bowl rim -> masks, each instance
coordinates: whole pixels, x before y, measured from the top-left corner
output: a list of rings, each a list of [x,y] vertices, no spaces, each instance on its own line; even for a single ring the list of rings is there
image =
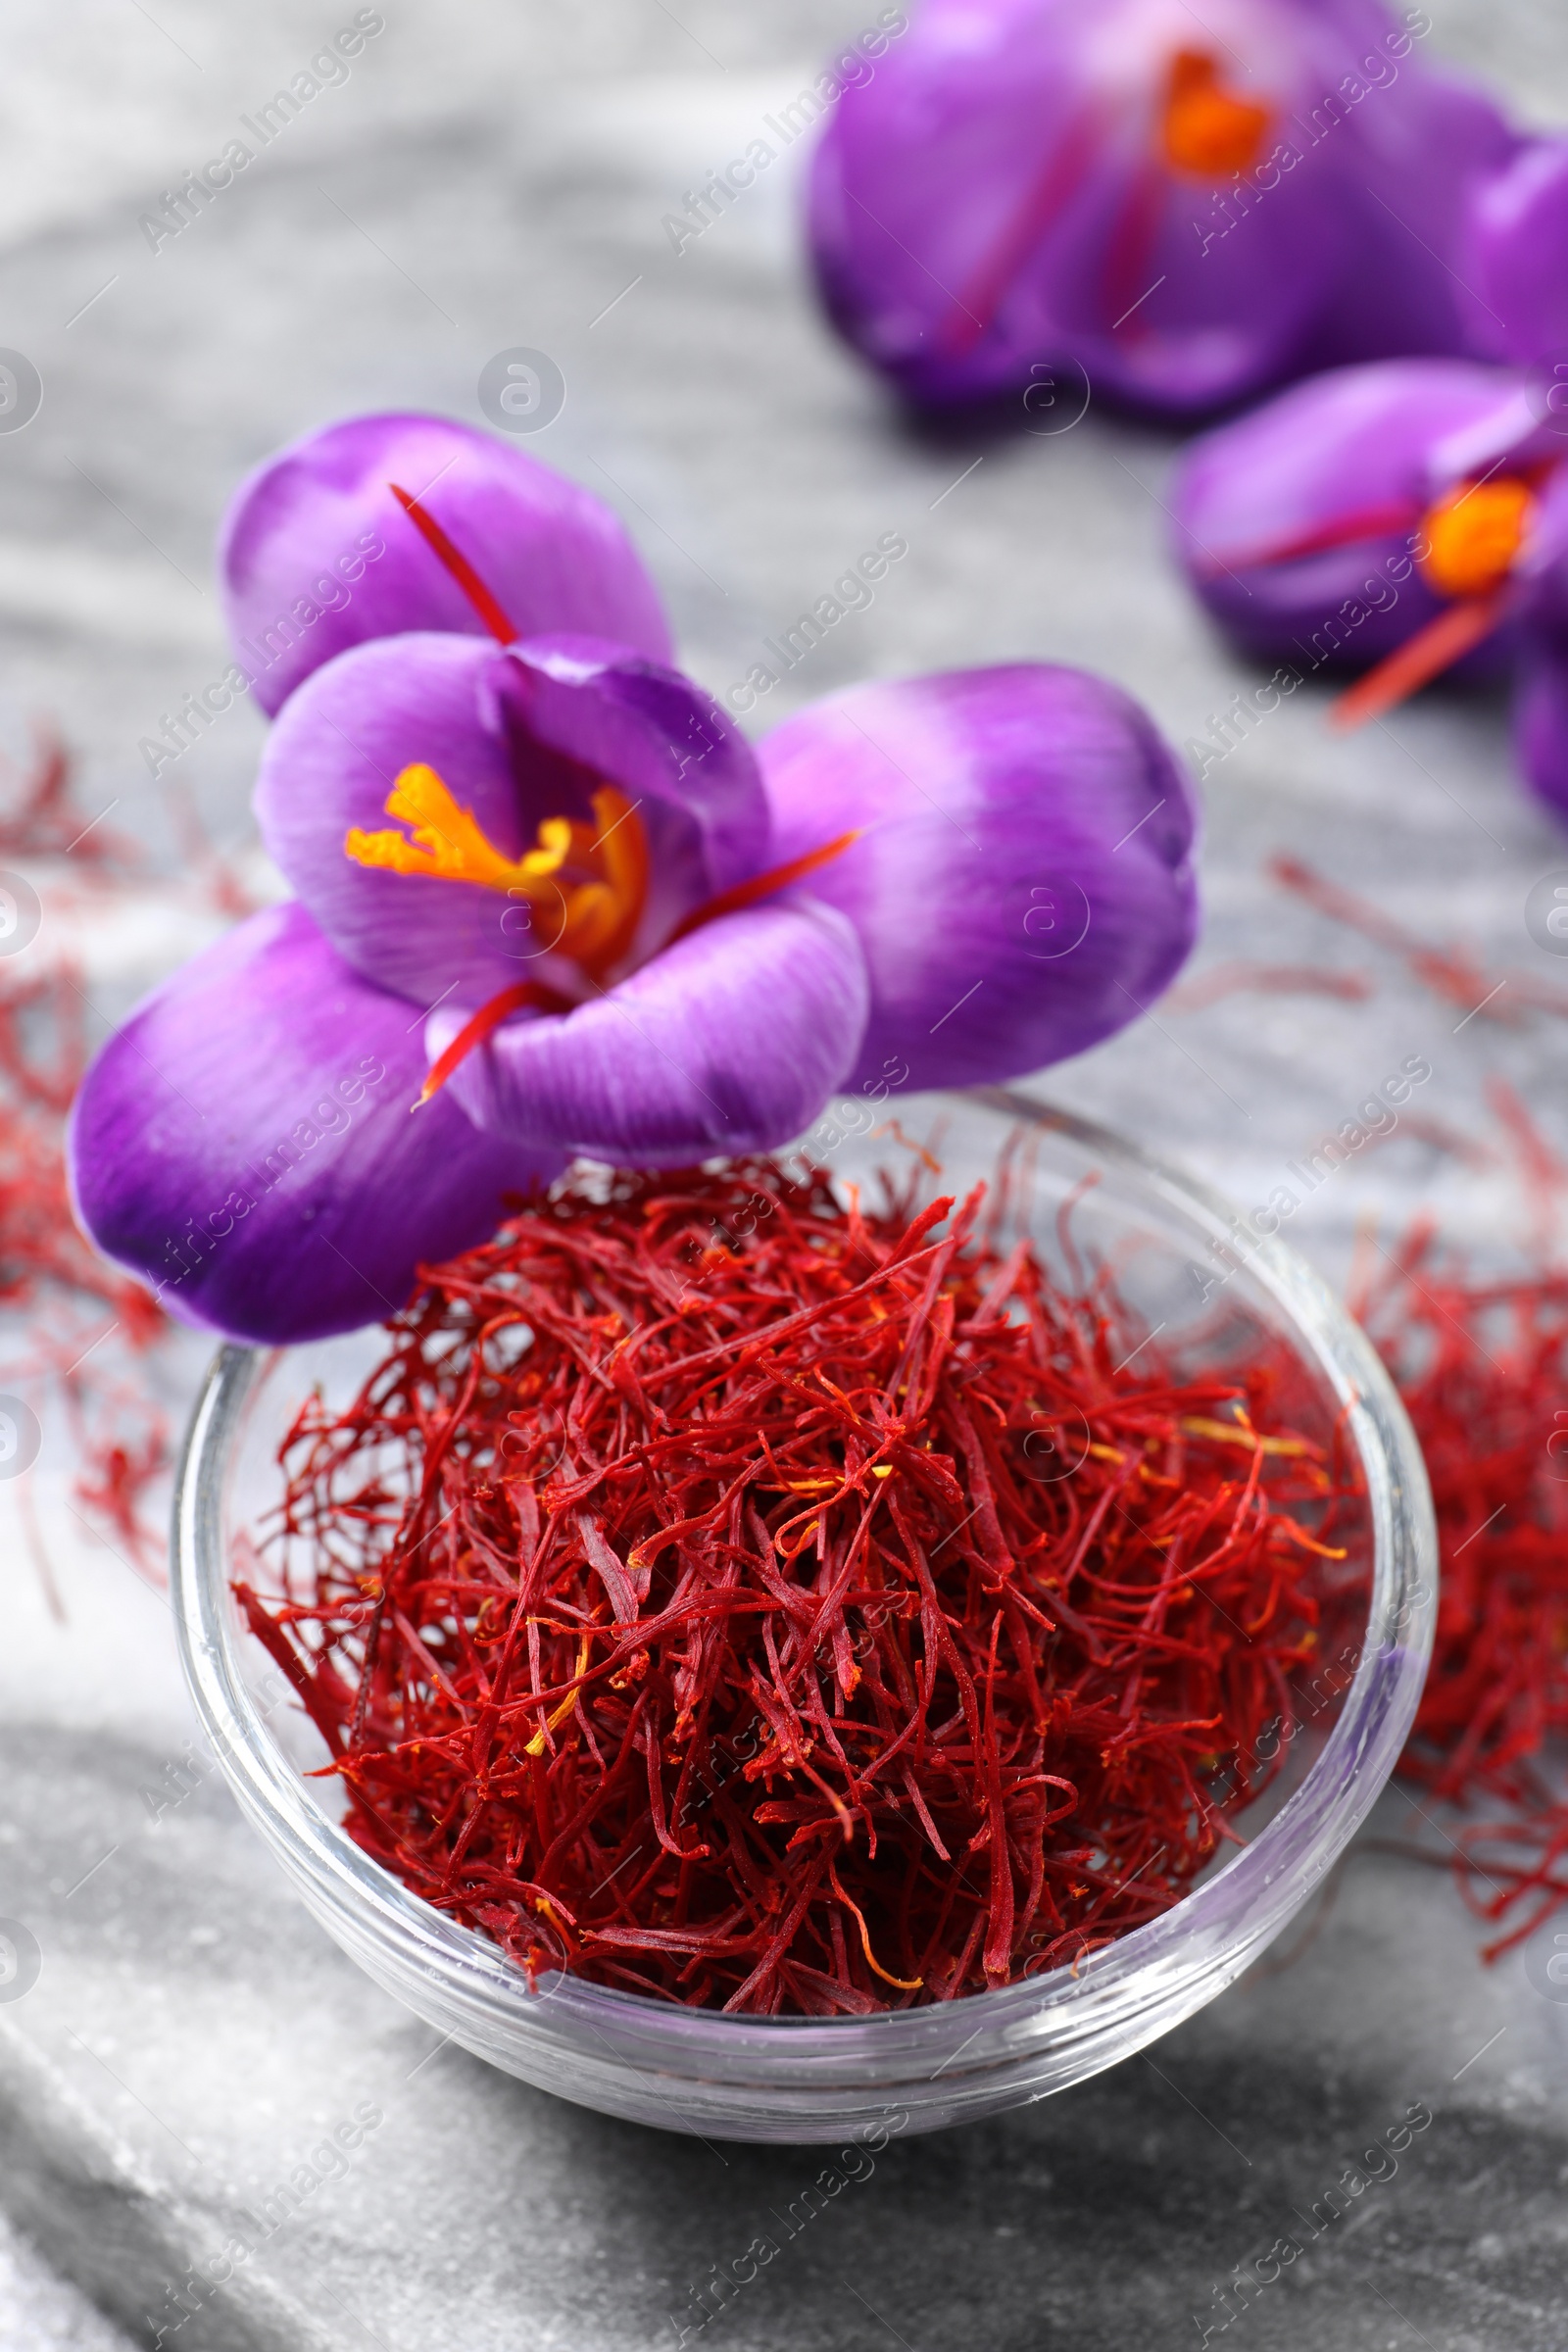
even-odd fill
[[[358,1913],[357,1952],[369,1936],[450,1996],[515,2031],[642,2036],[644,2046],[675,2030],[729,2081],[764,2079],[770,2057],[802,2060],[801,2082],[833,2082],[841,2056],[863,2076],[867,2033],[879,2036],[879,2059],[931,2058],[934,2045],[983,2043],[992,2056],[1035,2037],[1044,2011],[1072,2004],[1074,2036],[1092,2036],[1095,2017],[1127,2010],[1135,1980],[1179,1973],[1191,1953],[1219,1990],[1272,1939],[1341,1854],[1391,1775],[1418,1703],[1436,1629],[1438,1537],[1423,1456],[1392,1380],[1365,1335],[1307,1261],[1277,1237],[1260,1235],[1219,1191],[1097,1122],[1005,1088],[936,1091],[924,1100],[998,1113],[1020,1125],[1056,1133],[1145,1188],[1231,1250],[1275,1307],[1339,1402],[1365,1474],[1373,1537],[1373,1591],[1355,1669],[1329,1736],[1298,1786],[1256,1835],[1168,1909],[1089,1957],[990,1990],[867,2017],[733,2016],[543,1972],[535,1987],[497,1942],[434,1909],[362,1850],[316,1800],[308,1783],[275,1740],[237,1665],[242,1635],[231,1612],[223,1519],[225,1476],[261,1375],[290,1351],[224,1343],[209,1368],[189,1421],[173,1497],[171,1594],[180,1659],[205,1734],[244,1813],[338,1918]],[[1228,1939],[1235,1962],[1215,1976],[1215,1954]]]

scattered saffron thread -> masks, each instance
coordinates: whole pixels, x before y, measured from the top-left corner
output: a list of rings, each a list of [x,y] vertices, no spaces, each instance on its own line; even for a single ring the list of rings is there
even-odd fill
[[[143,1288],[99,1257],[80,1235],[72,1215],[64,1150],[67,1115],[86,1062],[85,995],[71,963],[53,960],[35,977],[9,972],[0,985],[0,1304],[23,1348],[0,1363],[0,1384],[48,1415],[62,1405],[79,1463],[74,1500],[150,1576],[162,1574],[162,1536],[147,1526],[142,1509],[169,1454],[166,1418],[141,1382],[129,1379],[102,1344],[115,1335],[139,1355],[167,1329],[165,1317]],[[58,739],[41,737],[32,767],[0,816],[0,857],[69,861],[68,872],[90,867],[101,881],[134,866],[136,849],[73,802],[71,760]],[[19,1494],[23,1527],[51,1614],[66,1615],[31,1494],[24,1481]]]
[[[1568,1270],[1549,1268],[1511,1280],[1481,1280],[1440,1248],[1431,1222],[1423,1222],[1364,1279],[1353,1303],[1396,1381],[1425,1455],[1439,1520],[1442,1568],[1436,1648],[1417,1718],[1398,1770],[1403,1781],[1459,1811],[1440,1851],[1417,1847],[1420,1858],[1454,1869],[1469,1906],[1496,1932],[1482,1949],[1491,1961],[1527,1938],[1568,1901],[1568,1806],[1553,1757],[1568,1731]]]
[[[1163,1001],[1165,1010],[1193,1011],[1204,1008],[1236,993],[1323,995],[1346,1001],[1367,1001],[1376,991],[1370,976],[1357,972],[1325,970],[1313,965],[1278,964],[1235,958],[1206,968],[1168,992]]]
[[[1468,1015],[1516,1026],[1527,1008],[1568,1017],[1568,994],[1524,972],[1491,973],[1460,946],[1434,947],[1363,896],[1328,879],[1305,861],[1291,855],[1277,855],[1268,860],[1266,869],[1274,881],[1320,911],[1400,956],[1414,978]],[[1493,1004],[1504,980],[1508,989],[1506,1001]]]

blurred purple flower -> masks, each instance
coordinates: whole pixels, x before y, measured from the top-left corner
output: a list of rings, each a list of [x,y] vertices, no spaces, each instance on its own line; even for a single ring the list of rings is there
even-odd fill
[[[1472,181],[1506,165],[1518,142],[1482,94],[1420,64],[1411,52],[1431,24],[1418,7],[1396,21],[1373,0],[1211,0],[1200,13],[1173,0],[925,0],[910,27],[868,77],[845,89],[814,159],[809,231],[824,301],[844,335],[916,401],[945,405],[1014,390],[1062,368],[1082,369],[1097,391],[1172,417],[1199,415],[1313,368],[1405,353],[1459,354],[1468,344],[1451,268]]]
[[[225,586],[236,636],[253,639],[342,548],[378,538],[382,552],[345,599],[305,601],[256,795],[263,837],[297,900],[252,918],[154,993],[97,1057],[77,1100],[71,1143],[75,1199],[89,1234],[188,1320],[245,1340],[292,1341],[353,1327],[401,1305],[422,1261],[470,1245],[500,1221],[503,1196],[551,1179],[573,1154],[653,1167],[781,1146],[808,1124],[837,1086],[996,1082],[1079,1052],[1124,1025],[1172,978],[1195,935],[1192,788],[1145,714],[1117,689],[1072,669],[1031,663],[861,688],[792,718],[754,753],[707,694],[671,668],[658,598],[612,517],[584,493],[485,437],[431,417],[370,417],[332,427],[286,452],[243,489],[223,534]]]
[[[1535,789],[1561,812],[1568,812],[1568,415],[1559,415],[1550,383],[1538,374],[1466,363],[1417,360],[1328,372],[1196,441],[1180,464],[1171,495],[1178,556],[1203,604],[1248,653],[1284,663],[1296,679],[1326,664],[1367,670],[1335,707],[1338,724],[1362,724],[1447,670],[1513,667],[1518,685],[1516,731],[1521,765]]]

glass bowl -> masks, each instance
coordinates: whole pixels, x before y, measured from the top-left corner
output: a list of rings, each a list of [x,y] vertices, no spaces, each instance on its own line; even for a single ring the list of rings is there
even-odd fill
[[[1007,1219],[1075,1289],[1062,1245],[1113,1270],[1118,1294],[1168,1362],[1191,1375],[1242,1360],[1264,1342],[1291,1361],[1291,1420],[1310,1436],[1341,1427],[1360,1459],[1373,1576],[1343,1646],[1303,1699],[1305,1731],[1272,1789],[1235,1824],[1245,1841],[1169,1910],[1083,1961],[984,1993],[870,2018],[749,2018],[682,2008],[556,1974],[530,1984],[496,1944],[427,1905],[365,1854],[333,1818],[329,1783],[304,1777],[325,1753],[239,1615],[228,1589],[236,1547],[277,1495],[276,1442],[296,1405],[318,1380],[329,1394],[369,1367],[377,1334],[289,1350],[221,1349],[194,1411],[179,1479],[174,1521],[174,1604],[182,1660],[203,1725],[241,1807],[326,1931],[375,1981],[438,2030],[496,2066],[574,2101],[643,2123],[714,2138],[807,2143],[942,2128],[1056,2092],[1140,2050],[1212,1998],[1260,1953],[1320,1883],[1365,1816],[1396,1763],[1417,1704],[1433,1636],[1437,1579],[1436,1532],[1421,1454],[1393,1386],[1367,1342],[1316,1274],[1285,1245],[1256,1237],[1221,1200],[1110,1133],[1024,1098],[990,1091],[903,1102],[894,1142],[866,1103],[838,1105],[804,1147],[843,1181],[861,1181],[892,1159],[907,1175],[905,1136],[917,1136],[941,1157],[941,1191],[962,1190],[1007,1163]]]

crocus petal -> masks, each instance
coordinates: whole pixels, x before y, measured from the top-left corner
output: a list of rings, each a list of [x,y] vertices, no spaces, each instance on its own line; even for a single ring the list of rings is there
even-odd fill
[[[1568,432],[1568,139],[1531,141],[1500,171],[1480,182],[1472,191],[1468,220],[1458,262],[1460,292],[1474,348],[1490,357],[1523,368],[1544,368],[1547,376],[1543,402],[1555,401],[1548,413]]]
[[[1280,180],[1253,235],[1232,234],[1206,187],[1197,194],[1161,187],[1152,231],[1146,238],[1135,284],[1110,266],[1120,212],[1133,202],[1125,182],[1104,188],[1101,221],[1087,222],[1083,242],[1064,247],[1033,288],[1038,322],[1030,325],[1028,289],[1009,312],[1009,326],[1038,348],[1042,338],[1070,357],[1095,389],[1137,409],[1176,418],[1200,416],[1265,388],[1309,364],[1314,329],[1343,272],[1350,234],[1339,189],[1321,189],[1305,168]]]
[[[264,752],[254,803],[264,839],[271,856],[333,946],[366,977],[425,1006],[455,984],[483,998],[524,975],[512,948],[532,947],[502,926],[518,918],[514,904],[494,891],[363,867],[348,857],[344,842],[350,828],[386,829],[385,802],[400,771],[416,762],[433,767],[501,852],[515,858],[530,843],[514,783],[511,752],[497,716],[486,726],[481,697],[484,681],[504,658],[496,646],[457,634],[379,639],[346,653],[308,679],[275,720]]]
[[[336,956],[301,906],[288,904],[254,916],[187,965],[142,1004],[96,1057],[75,1103],[71,1138],[72,1176],[80,1219],[101,1250],[150,1284],[172,1314],[232,1339],[270,1344],[323,1337],[380,1319],[406,1302],[420,1261],[439,1259],[485,1239],[504,1215],[502,1196],[553,1178],[563,1163],[475,1130],[453,1100],[409,1115],[425,1068],[418,1029],[401,1001],[366,984]]]
[[[1395,649],[1444,608],[1413,564],[1408,548],[1422,514],[1433,501],[1466,475],[1486,473],[1498,462],[1531,463],[1547,443],[1521,377],[1464,362],[1416,360],[1336,370],[1298,386],[1194,443],[1178,466],[1172,493],[1176,552],[1204,604],[1246,650],[1306,668],[1333,658],[1368,663]],[[1288,553],[1318,539],[1320,552]]]
[[[1470,336],[1472,312],[1450,260],[1462,240],[1471,191],[1509,161],[1521,142],[1488,92],[1434,64],[1421,63],[1407,46],[1396,69],[1397,46],[1410,40],[1379,6],[1341,13],[1347,29],[1359,17],[1349,76],[1365,95],[1354,97],[1325,72],[1313,92],[1310,110],[1290,132],[1309,134],[1314,154],[1332,149],[1346,187],[1351,233],[1333,296],[1298,365],[1310,370],[1405,355],[1457,356],[1482,348]],[[1335,122],[1329,92],[1337,87],[1349,112]],[[1317,15],[1316,0],[1304,0],[1306,17]]]
[[[853,1065],[866,1020],[868,997],[864,960],[850,921],[795,891],[747,911],[716,917],[657,956],[598,1000],[560,1016],[526,1016],[507,1025],[460,1065],[448,1087],[479,1125],[523,1144],[633,1165],[667,1166],[781,1146],[810,1122]],[[428,1023],[427,1045],[432,1060],[456,1035],[464,1015],[445,1008]]]
[[[873,73],[849,77],[814,158],[809,229],[823,297],[840,330],[918,401],[955,402],[1016,387],[1063,363],[1114,397],[1170,415],[1189,416],[1334,360],[1465,348],[1447,261],[1469,178],[1501,163],[1512,142],[1498,112],[1477,93],[1433,74],[1411,57],[1411,38],[1370,0],[1217,0],[1197,14],[1181,0],[929,0]],[[1163,133],[1176,61],[1198,54],[1236,100],[1265,110],[1255,154],[1242,171],[1176,162]]]
[[[1120,1028],[1165,987],[1193,945],[1198,915],[1190,858],[1196,818],[1190,782],[1139,707],[1117,689],[1073,668],[1024,664],[859,687],[790,718],[759,746],[781,859],[852,825],[866,827],[864,838],[811,876],[811,892],[847,914],[859,937],[870,976],[871,1012],[853,1081],[886,1078],[919,1088],[1004,1080],[1077,1053]]]
[[[240,661],[253,676],[256,700],[271,713],[312,671],[347,648],[373,639],[425,629],[485,636],[486,624],[392,496],[393,481],[417,499],[467,559],[521,637],[557,631],[609,638],[662,662],[669,658],[669,637],[657,593],[616,516],[599,499],[514,447],[442,416],[392,414],[352,418],[308,435],[258,469],[238,491],[222,526],[220,560],[225,609]]]
[[[412,763],[429,764],[506,857],[533,847],[540,822],[555,814],[590,818],[592,786],[609,781],[635,805],[649,842],[653,882],[632,956],[643,956],[690,908],[768,862],[768,810],[752,751],[706,692],[633,652],[588,640],[539,640],[507,650],[458,635],[416,634],[355,647],[310,678],[276,718],[263,760],[255,803],[267,847],[335,948],[366,976],[426,1007],[449,995],[473,1004],[529,976],[556,982],[543,922],[530,928],[526,908],[495,888],[364,866],[344,852],[349,829],[386,830],[385,801],[396,776]]]
[[[553,636],[513,647],[496,677],[513,734],[527,747],[545,747],[580,767],[611,779],[639,802],[645,825],[654,826],[662,809],[688,829],[697,855],[686,887],[711,896],[758,872],[770,857],[767,803],[752,748],[708,693],[678,672],[617,648]],[[657,935],[691,905],[684,889],[673,898]]]

